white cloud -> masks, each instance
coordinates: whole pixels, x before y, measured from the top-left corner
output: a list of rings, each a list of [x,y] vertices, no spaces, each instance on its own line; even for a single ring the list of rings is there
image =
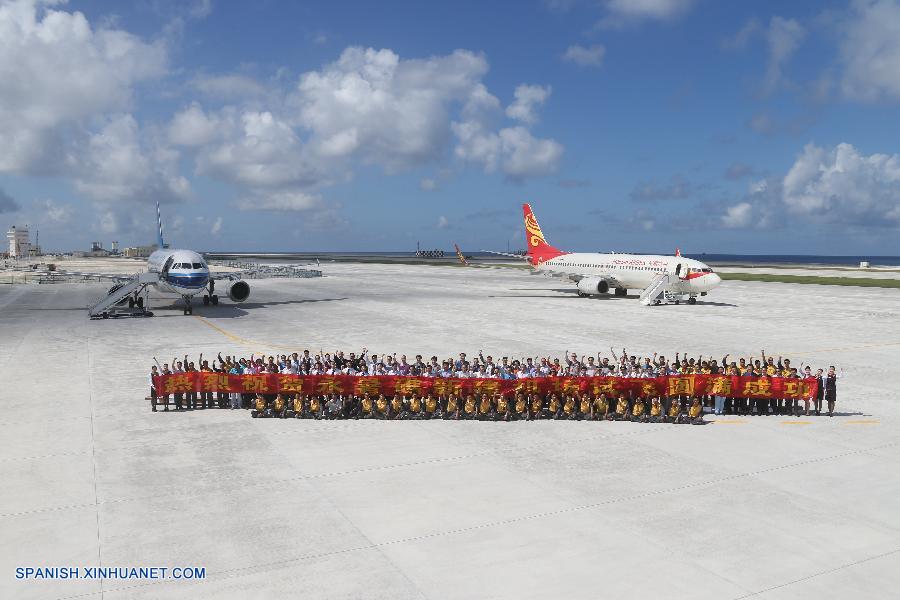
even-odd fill
[[[752,221],[752,205],[748,202],[744,201],[727,208],[725,213],[721,218],[722,225],[729,228],[743,228],[750,225]]]
[[[454,123],[454,130],[459,140],[455,152],[460,159],[479,164],[488,172],[501,171],[510,179],[517,180],[548,175],[557,171],[563,152],[563,146],[554,140],[536,138],[524,127],[520,126],[502,129],[496,133],[484,130],[476,123]]]
[[[771,94],[783,78],[783,67],[799,46],[806,34],[805,30],[795,19],[786,19],[779,16],[773,16],[766,34],[769,57],[763,84],[763,94]]]
[[[194,102],[187,108],[181,111],[174,116],[168,128],[168,138],[171,143],[183,146],[202,146],[207,144],[217,137],[221,124],[215,116],[207,115],[199,104]]]
[[[318,209],[323,207],[322,199],[317,195],[294,191],[284,192],[261,193],[256,196],[247,197],[240,200],[237,205],[240,210],[260,210],[282,212],[294,212]]]
[[[730,50],[743,50],[749,43],[762,29],[761,23],[757,17],[751,17],[742,27],[741,29],[732,36],[723,40],[722,45],[723,49]]]
[[[266,88],[251,77],[239,74],[227,74],[225,75],[203,75],[195,77],[190,83],[191,87],[208,96],[221,99],[236,99],[260,96],[266,92]]]
[[[598,67],[602,65],[606,50],[604,46],[599,44],[594,44],[589,47],[574,45],[569,46],[563,56],[565,61],[574,63],[581,66]]]
[[[442,215],[438,217],[438,221],[436,227],[439,229],[447,229],[450,225],[449,221],[446,216]]]
[[[68,204],[59,204],[51,199],[46,199],[40,203],[40,207],[44,210],[45,220],[55,225],[64,225],[68,223],[74,214],[74,208]]]
[[[390,50],[352,47],[344,50],[339,59],[320,70],[304,74],[288,103],[296,108],[295,123],[310,132],[309,143],[328,157],[353,157],[394,170],[425,163],[440,157],[449,136],[449,111],[452,103],[463,103],[485,92],[480,80],[488,70],[485,57],[460,49],[446,56],[404,60]]]
[[[788,209],[796,214],[834,223],[850,223],[866,225],[900,225],[900,155],[873,154],[868,156],[861,154],[853,145],[842,143],[829,150],[811,144],[807,145],[783,180],[783,201]]]
[[[127,110],[132,102],[134,84],[163,76],[167,68],[166,48],[160,43],[147,43],[127,32],[109,27],[92,28],[82,13],[55,10],[51,3],[32,0],[16,0],[0,3],[0,72],[3,76],[0,89],[0,172],[55,173],[64,149],[78,137],[90,118],[110,112]]]
[[[420,180],[419,187],[422,191],[432,191],[437,189],[437,181],[432,178],[424,178]]]
[[[240,112],[231,108],[227,108],[214,115],[196,115],[196,123],[214,122],[219,139],[202,148],[197,159],[197,169],[200,174],[211,175],[234,184],[252,189],[297,186],[305,187],[323,184],[327,178],[315,157],[310,155],[297,134],[288,122],[268,111],[245,110]],[[199,133],[206,130],[198,127]]]
[[[210,230],[211,235],[218,235],[221,231],[223,223],[223,218],[219,215],[214,222]]]
[[[210,15],[213,9],[212,0],[195,0],[189,11],[190,16],[197,19],[202,19]]]
[[[842,20],[841,31],[840,58],[842,66],[841,90],[846,97],[856,100],[870,102],[883,100],[900,101],[900,4],[894,0],[857,0],[851,3],[850,15]]]
[[[506,115],[511,118],[518,120],[526,124],[531,125],[537,122],[538,118],[536,109],[544,103],[551,93],[551,88],[534,85],[521,84],[515,88],[514,97],[515,101],[506,108]]]
[[[190,184],[178,171],[178,152],[151,140],[144,139],[136,121],[131,115],[119,115],[109,119],[99,131],[91,135],[85,148],[77,154],[69,157],[69,166],[74,175],[76,189],[97,201],[105,203],[118,203],[124,201],[133,201],[150,203],[157,200],[166,201],[184,200],[190,196]]]
[[[499,100],[480,81],[488,69],[484,57],[465,51],[424,59],[402,59],[390,50],[347,48],[336,62],[303,75],[284,103],[273,104],[270,109],[229,106],[209,112],[195,102],[175,115],[167,130],[169,142],[194,149],[197,174],[213,176],[242,188],[244,199],[238,204],[246,209],[281,210],[295,203],[278,194],[318,196],[323,188],[351,177],[356,163],[381,165],[389,173],[444,159],[456,133],[456,156],[481,165],[487,172],[500,171],[513,180],[555,172],[563,147],[555,141],[536,138],[525,127],[498,129],[495,123],[503,114]],[[508,116],[529,125],[537,121],[538,108],[550,96],[550,87],[519,85],[514,92],[515,100],[507,109]],[[422,181],[422,190],[435,189],[437,180]]]
[[[607,14],[597,25],[600,29],[615,29],[650,20],[665,21],[674,19],[688,12],[694,3],[694,0],[607,0],[606,4]]]
[[[762,179],[749,184],[747,194],[738,202],[730,206],[719,217],[721,224],[733,228],[757,228],[788,225],[791,217],[810,222],[837,226],[844,230],[849,226],[876,228],[900,228],[900,155],[873,154],[865,155],[850,144],[843,143],[831,148],[824,148],[811,144],[806,145],[783,178]]]

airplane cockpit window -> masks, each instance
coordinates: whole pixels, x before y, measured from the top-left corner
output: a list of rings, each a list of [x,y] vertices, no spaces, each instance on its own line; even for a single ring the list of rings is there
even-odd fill
[[[193,263],[192,265],[194,269],[201,269],[202,267],[201,263]]]

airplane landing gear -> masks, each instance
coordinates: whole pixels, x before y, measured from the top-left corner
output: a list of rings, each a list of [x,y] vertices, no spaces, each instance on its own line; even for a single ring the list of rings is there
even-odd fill
[[[192,305],[191,296],[185,295],[183,298],[185,303],[183,315],[187,316],[188,315],[192,315],[193,310],[192,309]]]
[[[627,289],[618,287],[615,290],[614,295],[619,297],[623,297],[627,295]]]
[[[692,296],[688,298],[688,304],[693,305],[694,305],[698,302],[697,301],[696,297]]]
[[[218,295],[214,294],[215,286],[214,280],[210,279],[208,286],[208,294],[204,295],[203,300],[204,305],[209,305],[211,302],[213,305],[217,305],[219,300]]]

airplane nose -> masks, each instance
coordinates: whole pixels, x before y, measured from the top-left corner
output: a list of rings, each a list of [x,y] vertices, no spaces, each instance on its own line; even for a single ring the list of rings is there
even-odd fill
[[[720,276],[714,273],[711,274],[711,279],[709,283],[710,287],[714,287],[718,286],[721,282],[722,281]]]

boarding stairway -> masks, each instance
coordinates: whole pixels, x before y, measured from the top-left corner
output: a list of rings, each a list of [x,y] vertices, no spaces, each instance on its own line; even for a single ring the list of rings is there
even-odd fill
[[[106,318],[124,312],[134,313],[133,307],[129,309],[119,309],[118,305],[125,302],[130,296],[139,294],[147,285],[158,282],[158,275],[154,273],[138,273],[128,279],[118,282],[110,288],[106,295],[98,300],[88,309],[89,317],[94,318]],[[145,308],[142,306],[137,309],[142,316],[148,314]]]
[[[661,273],[656,276],[640,295],[639,300],[643,305],[657,304],[666,300],[665,296],[667,291],[670,279],[668,274]]]

